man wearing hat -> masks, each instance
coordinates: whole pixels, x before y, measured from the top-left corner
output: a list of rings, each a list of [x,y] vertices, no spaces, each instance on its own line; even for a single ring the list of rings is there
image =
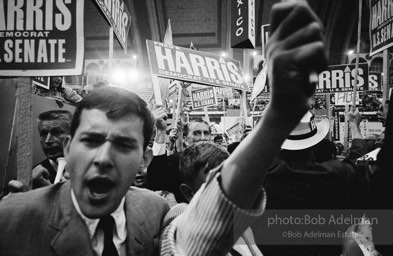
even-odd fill
[[[366,153],[366,149],[362,137],[359,126],[361,118],[358,110],[348,113],[348,118],[352,136],[352,145],[349,151],[349,155],[343,162],[335,159],[319,163],[315,159],[315,146],[325,138],[329,131],[329,121],[325,118],[316,124],[314,116],[311,112],[307,112],[297,126],[290,134],[283,144],[278,161],[271,169],[266,180],[267,186],[266,188],[270,195],[268,207],[273,208],[308,208],[312,209],[335,208],[349,208],[353,207],[350,193],[348,193],[349,185],[356,177],[355,164],[355,160]],[[315,189],[315,193],[307,193],[308,197],[300,196],[305,187],[309,189]],[[332,180],[331,185],[325,182],[326,179]]]
[[[366,152],[359,126],[361,119],[359,112],[356,110],[347,114],[352,135],[352,145],[347,158],[342,161],[335,159],[318,163],[314,154],[316,151],[314,147],[325,138],[329,131],[329,121],[325,118],[316,124],[314,116],[311,112],[307,112],[296,127],[290,134],[281,146],[282,150],[277,161],[268,172],[265,183],[265,188],[268,196],[267,205],[267,209],[347,209],[357,207],[360,199],[353,197],[360,183],[361,179],[355,168],[355,160]],[[299,247],[287,246],[266,246],[264,252],[268,255],[297,255],[296,253],[303,255],[314,255],[313,253],[318,252],[316,255],[340,255],[341,246],[303,246]]]

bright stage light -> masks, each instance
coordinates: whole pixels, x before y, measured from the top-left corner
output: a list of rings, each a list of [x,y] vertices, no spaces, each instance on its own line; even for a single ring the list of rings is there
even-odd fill
[[[113,83],[117,84],[121,84],[125,82],[126,82],[127,78],[127,76],[126,72],[122,69],[116,69],[112,71],[112,79]]]

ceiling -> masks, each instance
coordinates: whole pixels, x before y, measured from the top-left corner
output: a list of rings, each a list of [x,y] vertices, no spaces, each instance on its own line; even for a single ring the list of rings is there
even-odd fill
[[[143,68],[148,68],[148,64],[145,39],[162,41],[168,21],[170,18],[174,45],[189,47],[191,41],[200,50],[214,53],[227,52],[234,58],[243,61],[243,49],[231,49],[230,44],[230,1],[222,0],[123,0],[132,16],[132,22],[128,37],[128,50],[126,55],[114,36],[114,58],[129,58],[133,55],[138,55],[138,64]],[[357,18],[359,0],[307,0],[311,6],[320,17],[326,29],[326,43],[329,55],[330,64],[339,64],[346,62],[346,51],[350,48],[355,48],[356,44]],[[95,0],[85,0],[85,59],[107,59],[109,55],[109,26],[96,4]],[[255,0],[256,12],[256,50],[261,51],[261,37],[260,26],[269,23],[269,15],[272,4],[278,1],[270,0]],[[368,52],[368,8],[365,0],[363,6],[361,51]]]

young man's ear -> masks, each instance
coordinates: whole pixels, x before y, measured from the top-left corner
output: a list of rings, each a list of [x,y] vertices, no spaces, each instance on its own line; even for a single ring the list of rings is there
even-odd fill
[[[143,155],[142,161],[140,167],[143,169],[147,169],[150,164],[153,158],[153,152],[151,147],[146,147],[146,148]]]
[[[186,199],[189,203],[194,195],[194,193],[191,187],[188,185],[184,183],[183,182],[180,186],[180,190],[185,199]]]
[[[72,136],[68,135],[64,138],[63,143],[63,153],[66,160],[67,162],[68,160],[69,151],[71,142],[71,137]]]

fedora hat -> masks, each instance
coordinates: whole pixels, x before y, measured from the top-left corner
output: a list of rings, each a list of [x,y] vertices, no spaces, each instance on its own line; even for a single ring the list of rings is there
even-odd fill
[[[290,134],[284,142],[281,147],[282,149],[291,150],[300,150],[304,149],[309,148],[315,145],[325,138],[329,130],[330,125],[328,119],[322,119],[320,122],[316,123],[314,119],[314,116],[309,110],[303,117],[299,123],[296,127]]]

